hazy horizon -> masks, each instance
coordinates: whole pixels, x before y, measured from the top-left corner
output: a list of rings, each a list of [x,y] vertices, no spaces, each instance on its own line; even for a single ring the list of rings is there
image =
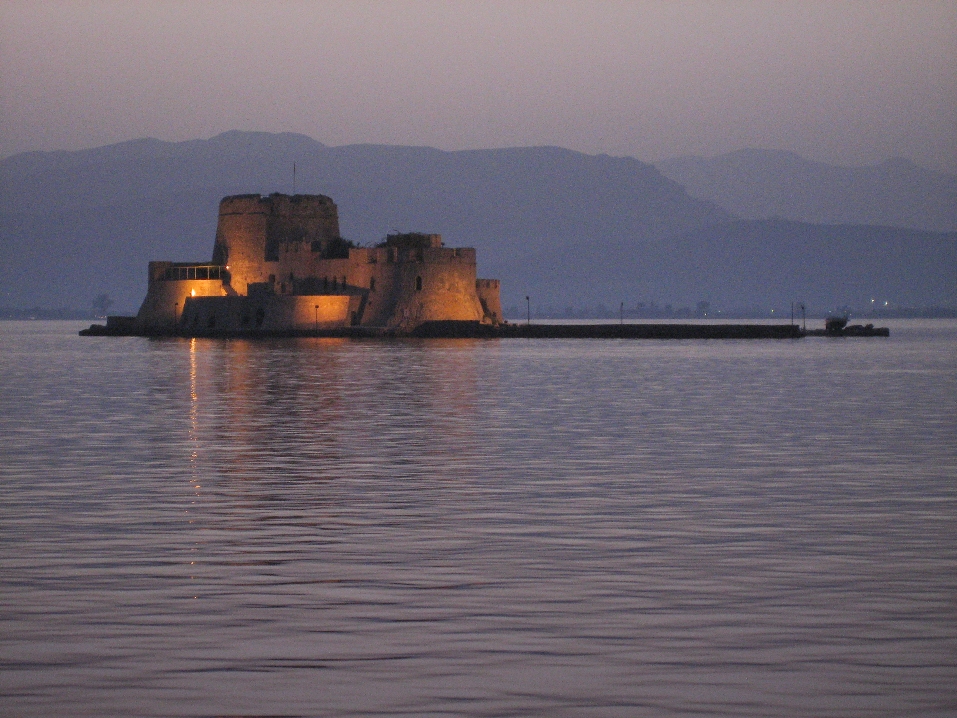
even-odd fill
[[[846,166],[870,165],[899,156],[936,171],[957,172],[957,6],[949,2],[727,2],[548,3],[314,2],[306,3],[12,2],[0,2],[0,157],[35,150],[79,150],[147,137],[173,142],[211,137],[230,130],[301,133],[330,146],[365,143],[427,146],[447,150],[553,145],[587,153],[634,157],[648,163],[685,155],[714,156],[745,148],[792,151],[810,160]]]

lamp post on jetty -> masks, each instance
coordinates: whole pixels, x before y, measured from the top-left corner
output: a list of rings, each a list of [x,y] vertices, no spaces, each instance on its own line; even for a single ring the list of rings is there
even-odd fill
[[[318,312],[319,306],[317,303],[315,306],[315,332],[318,337],[319,328],[318,325]]]
[[[526,295],[527,311],[527,325],[530,325],[530,296]]]

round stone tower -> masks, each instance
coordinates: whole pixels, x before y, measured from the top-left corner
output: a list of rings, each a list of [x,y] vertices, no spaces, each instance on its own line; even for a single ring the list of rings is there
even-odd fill
[[[280,255],[284,250],[295,249],[292,245],[304,245],[317,252],[324,251],[328,242],[339,237],[337,206],[330,198],[322,195],[293,195],[273,194],[268,196],[254,195],[237,195],[224,198],[220,203],[218,223],[212,263],[227,266],[232,289],[241,294],[247,294],[249,284],[269,281],[277,275]]]

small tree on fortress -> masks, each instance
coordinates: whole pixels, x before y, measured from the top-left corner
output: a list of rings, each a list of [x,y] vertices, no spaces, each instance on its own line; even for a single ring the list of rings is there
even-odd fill
[[[107,293],[102,293],[95,297],[92,304],[94,313],[97,317],[105,317],[109,309],[114,303]]]
[[[331,239],[327,242],[323,258],[328,259],[347,259],[349,256],[349,250],[358,246],[355,242],[341,237],[336,237]]]

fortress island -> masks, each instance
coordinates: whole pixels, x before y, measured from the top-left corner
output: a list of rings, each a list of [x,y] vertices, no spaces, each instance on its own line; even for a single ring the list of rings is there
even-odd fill
[[[136,316],[107,316],[107,322],[81,331],[80,335],[251,337],[263,336],[609,338],[688,339],[785,339],[817,334],[828,336],[888,336],[887,328],[862,327],[831,320],[823,332],[807,331],[795,324],[623,324],[508,324],[502,317],[499,280],[477,278],[475,248],[445,248],[440,234],[395,233],[373,247],[359,247],[341,237],[336,204],[324,195],[288,195],[276,193],[266,196],[255,194],[230,196],[221,200],[211,261],[207,263],[149,262],[147,294]]]
[[[329,197],[321,195],[262,195],[254,194],[222,198],[211,262],[205,263],[149,262],[147,295],[135,317],[108,317],[106,327],[93,325],[85,334],[220,336],[293,335],[409,335],[424,326],[492,328],[502,323],[499,280],[476,277],[476,254],[474,248],[446,248],[439,234],[411,233],[392,234],[374,247],[358,247],[340,237],[337,206]]]

